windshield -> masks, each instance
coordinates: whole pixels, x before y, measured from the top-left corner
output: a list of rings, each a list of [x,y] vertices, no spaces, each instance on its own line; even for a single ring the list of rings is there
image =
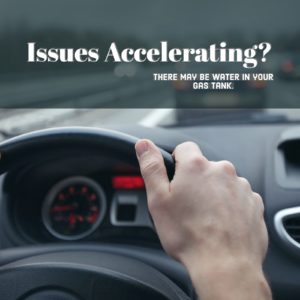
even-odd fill
[[[300,120],[299,104],[300,96],[300,37],[299,20],[300,2],[296,0],[277,1],[243,0],[215,1],[211,0],[189,1],[168,0],[160,1],[79,0],[27,1],[5,0],[0,5],[0,131],[7,135],[54,126],[102,126],[114,124],[139,124],[144,126],[189,125],[216,123],[287,122]],[[205,74],[228,74],[227,78],[205,77]],[[195,74],[199,77],[178,77],[173,74]],[[122,49],[131,49],[136,53],[122,54]],[[248,78],[234,76],[248,73]],[[256,74],[264,74],[267,76],[255,78]],[[255,48],[257,56],[251,56]],[[219,80],[219,86],[212,83]],[[164,50],[168,56],[164,59]]]

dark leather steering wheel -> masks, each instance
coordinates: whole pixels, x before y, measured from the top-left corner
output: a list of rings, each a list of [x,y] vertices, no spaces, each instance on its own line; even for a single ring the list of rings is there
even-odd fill
[[[10,300],[73,300],[77,299],[86,300],[102,299],[109,300],[138,300],[142,299],[183,300],[189,298],[180,286],[168,277],[152,263],[147,263],[156,260],[157,251],[144,251],[148,259],[143,259],[143,253],[132,255],[139,249],[121,251],[120,246],[112,245],[105,247],[64,244],[58,245],[39,245],[23,248],[3,250],[0,253],[0,287],[1,299]],[[54,152],[58,155],[62,150],[67,151],[72,149],[104,151],[119,158],[137,168],[138,166],[134,148],[137,138],[114,131],[90,128],[79,128],[73,127],[44,130],[22,135],[8,140],[0,144],[0,174],[8,172],[17,168],[21,168],[47,152]],[[168,152],[161,150],[170,179],[174,173],[174,164],[172,156]]]
[[[67,127],[63,128],[56,128],[37,131],[21,135],[10,139],[0,144],[0,152],[1,156],[0,163],[0,175],[33,159],[38,155],[40,151],[51,150],[59,151],[62,149],[72,149],[77,148],[89,150],[91,149],[96,150],[106,151],[117,157],[121,158],[128,163],[138,167],[134,146],[138,139],[130,135],[111,130],[82,127]],[[160,148],[169,176],[172,177],[174,173],[174,162],[171,154]]]

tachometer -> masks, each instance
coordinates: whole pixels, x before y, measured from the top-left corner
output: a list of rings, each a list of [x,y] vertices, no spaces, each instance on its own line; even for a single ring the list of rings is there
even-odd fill
[[[102,221],[104,217],[106,209],[106,203],[105,194],[102,188],[98,183],[91,179],[86,177],[72,177],[61,181],[54,186],[47,195],[42,208],[42,218],[45,226],[51,234],[58,238],[66,240],[75,240],[83,238],[92,233],[99,225]]]

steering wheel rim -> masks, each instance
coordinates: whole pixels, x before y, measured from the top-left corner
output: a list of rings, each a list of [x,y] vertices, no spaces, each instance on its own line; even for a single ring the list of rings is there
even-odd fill
[[[139,138],[113,130],[85,127],[63,127],[61,128],[54,128],[35,131],[17,136],[0,143],[0,175],[13,168],[17,167],[35,158],[36,154],[47,147],[56,149],[63,148],[68,148],[73,149],[77,147],[84,147],[88,149],[92,148],[101,150],[105,149],[109,153],[114,153],[118,157],[124,157],[129,164],[138,167],[138,163],[135,152],[134,146]],[[173,177],[175,168],[172,155],[163,149],[159,148],[162,154],[169,178]]]
[[[39,152],[49,148],[62,149],[73,149],[77,147],[96,150],[106,151],[119,157],[123,157],[125,161],[133,166],[138,167],[138,163],[135,152],[134,146],[138,138],[112,130],[83,127],[67,127],[42,130],[24,134],[8,140],[0,144],[0,151],[1,155],[0,164],[0,175],[15,168],[18,168],[34,159]],[[19,258],[14,262],[0,266],[0,282],[4,281],[9,282],[13,277],[15,286],[20,286],[19,294],[22,295],[15,298],[16,293],[12,293],[2,284],[2,292],[10,293],[7,300],[29,300],[42,299],[46,294],[34,294],[40,292],[42,286],[30,285],[27,280],[27,285],[21,283],[19,274],[20,270],[24,271],[25,277],[30,276],[30,270],[36,270],[38,262],[38,279],[49,271],[38,258],[42,258],[49,259],[49,254],[46,247],[44,254],[39,253],[39,255],[25,258]],[[158,299],[177,299],[179,300],[188,299],[184,292],[165,276],[164,284],[159,288],[150,280],[148,281],[144,275],[142,285],[148,295],[154,292],[162,298]],[[65,257],[65,251],[55,253],[57,259],[56,264],[52,264],[52,270],[59,274],[61,286],[58,291],[55,287],[50,292],[59,292],[60,294],[57,299],[71,299],[74,291],[70,290],[61,292],[60,288],[64,288],[64,275],[68,268],[68,264],[64,264],[64,268],[60,268],[61,257]],[[92,276],[95,272],[94,266],[90,263],[85,262],[84,259],[73,255],[74,261],[68,261],[70,268],[76,271],[79,277],[84,273],[88,276]],[[169,178],[171,179],[174,174],[174,163],[172,155],[160,148],[164,160]],[[131,260],[137,271],[136,275],[143,274],[143,269],[150,271],[148,264],[144,266],[137,261]],[[127,285],[129,289],[136,285],[140,281],[137,277],[127,281]],[[117,270],[115,264],[111,275],[114,281],[120,277],[113,278],[113,274],[125,273],[125,269]],[[120,255],[114,257],[111,261],[118,260],[128,262],[128,257]],[[96,274],[96,278],[104,278],[107,274],[102,272],[101,265]],[[154,270],[153,276],[161,276],[159,270]],[[97,299],[85,296],[78,299]],[[98,253],[99,258],[109,254]],[[75,278],[71,285],[77,286]],[[124,276],[133,276],[130,272]],[[106,265],[106,271],[110,267]],[[118,298],[109,298],[113,300]],[[45,293],[43,289],[41,293]],[[129,299],[136,299],[132,297]]]
[[[59,252],[46,253],[18,260],[12,263],[0,267],[0,284],[1,296],[6,300],[94,300],[99,299],[114,300],[118,299],[131,300],[137,300],[142,298],[146,300],[158,299],[159,300],[188,300],[187,295],[167,277],[154,268],[138,260],[125,256],[103,252],[81,251],[63,251]]]

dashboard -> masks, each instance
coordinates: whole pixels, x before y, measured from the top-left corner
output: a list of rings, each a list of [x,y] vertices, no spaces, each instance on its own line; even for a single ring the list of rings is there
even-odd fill
[[[64,156],[34,164],[22,170],[18,170],[7,176],[6,181],[7,197],[8,221],[16,234],[12,235],[12,241],[16,243],[21,240],[25,243],[36,243],[78,241],[122,242],[158,245],[158,240],[147,207],[147,200],[143,180],[138,171],[112,158],[95,156],[86,156],[78,153],[72,155]]]
[[[0,178],[1,190],[0,245],[2,249],[28,245],[71,243],[81,244],[87,242],[100,245],[108,243],[146,247],[148,249],[162,249],[147,209],[147,200],[143,182],[138,169],[126,164],[121,157],[115,157],[109,153],[87,153],[74,149],[71,153],[62,151],[51,157],[37,159],[24,167],[15,169]],[[265,217],[270,239],[269,248],[264,268],[276,299],[297,299],[300,292],[300,161],[300,126],[296,124],[280,124],[248,125],[242,125],[154,128],[145,128],[139,126],[117,127],[112,128],[138,137],[151,139],[166,151],[171,152],[177,144],[190,140],[197,142],[206,156],[212,160],[226,159],[234,163],[240,176],[246,177],[254,190],[262,195],[265,205]]]

